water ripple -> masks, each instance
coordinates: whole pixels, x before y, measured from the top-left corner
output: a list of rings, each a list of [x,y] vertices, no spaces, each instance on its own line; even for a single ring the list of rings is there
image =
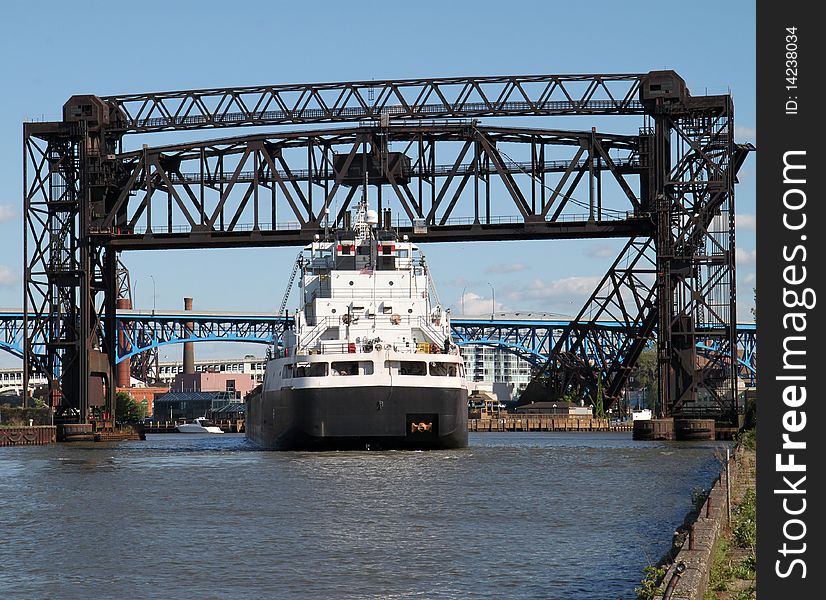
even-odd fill
[[[256,451],[240,435],[208,436],[150,435],[146,441],[94,445],[5,448],[0,452],[0,513],[3,517],[0,551],[0,598],[336,598],[351,599],[488,598],[631,599],[643,567],[657,559],[670,545],[670,535],[688,510],[692,489],[709,485],[716,467],[715,443],[633,442],[628,434],[505,433],[471,435],[471,447],[459,451],[281,453]]]

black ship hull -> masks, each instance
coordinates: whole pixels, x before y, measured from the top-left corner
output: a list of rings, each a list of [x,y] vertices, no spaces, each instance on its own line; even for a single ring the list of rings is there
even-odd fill
[[[343,450],[440,449],[467,447],[467,391],[461,388],[415,387],[374,387],[300,388],[263,392],[248,400],[245,426],[247,438],[261,448],[281,450]]]

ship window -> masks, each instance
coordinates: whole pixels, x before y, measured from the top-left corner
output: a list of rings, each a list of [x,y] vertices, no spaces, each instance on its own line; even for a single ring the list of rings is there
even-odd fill
[[[372,361],[339,361],[332,364],[333,375],[372,375],[374,371]]]
[[[399,375],[406,375],[423,376],[427,374],[426,363],[418,361],[399,361]]]
[[[296,377],[322,377],[327,375],[328,371],[328,364],[324,362],[315,362],[311,363],[300,363],[296,365],[295,374]]]
[[[397,249],[396,253],[397,253],[398,258],[407,258],[408,256],[408,250],[406,249]]]
[[[284,379],[288,379],[293,377],[294,365],[290,364],[283,366],[283,372],[282,376]]]
[[[457,377],[457,369],[455,364],[440,362],[430,362],[430,376]]]

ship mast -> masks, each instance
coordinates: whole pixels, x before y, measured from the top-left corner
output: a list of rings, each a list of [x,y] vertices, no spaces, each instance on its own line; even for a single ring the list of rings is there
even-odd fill
[[[368,196],[369,174],[365,172],[363,191],[362,197],[357,208],[354,229],[356,234],[357,240],[370,240],[370,225],[367,221],[368,203]],[[371,253],[371,261],[372,259],[372,251]]]

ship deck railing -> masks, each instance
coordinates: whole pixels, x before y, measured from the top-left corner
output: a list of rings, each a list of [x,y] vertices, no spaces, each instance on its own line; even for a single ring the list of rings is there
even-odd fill
[[[317,294],[314,298],[353,299],[364,299],[366,300],[375,298],[378,302],[387,299],[418,299],[425,290],[400,289],[391,291],[383,290],[376,292],[371,289],[344,288],[338,289],[332,289],[325,284],[316,289]]]
[[[404,326],[418,329],[425,340],[431,343],[441,344],[450,337],[449,329],[442,329],[444,314],[437,318],[415,315],[392,313],[376,313],[366,316],[340,315],[328,315],[309,323],[305,322],[303,327],[312,328],[309,332],[300,336],[298,346],[305,348],[313,348],[327,341],[323,339],[323,334],[330,328],[346,325],[355,325],[366,322],[374,325],[376,329],[383,330]],[[338,340],[329,340],[333,343]]]
[[[444,347],[434,343],[418,343],[407,346],[400,346],[396,344],[378,341],[373,343],[326,342],[311,348],[299,346],[296,356],[310,356],[321,355],[370,353],[376,349],[391,348],[396,352],[407,354],[450,354],[459,355],[458,346],[452,345],[447,353],[444,352]]]

